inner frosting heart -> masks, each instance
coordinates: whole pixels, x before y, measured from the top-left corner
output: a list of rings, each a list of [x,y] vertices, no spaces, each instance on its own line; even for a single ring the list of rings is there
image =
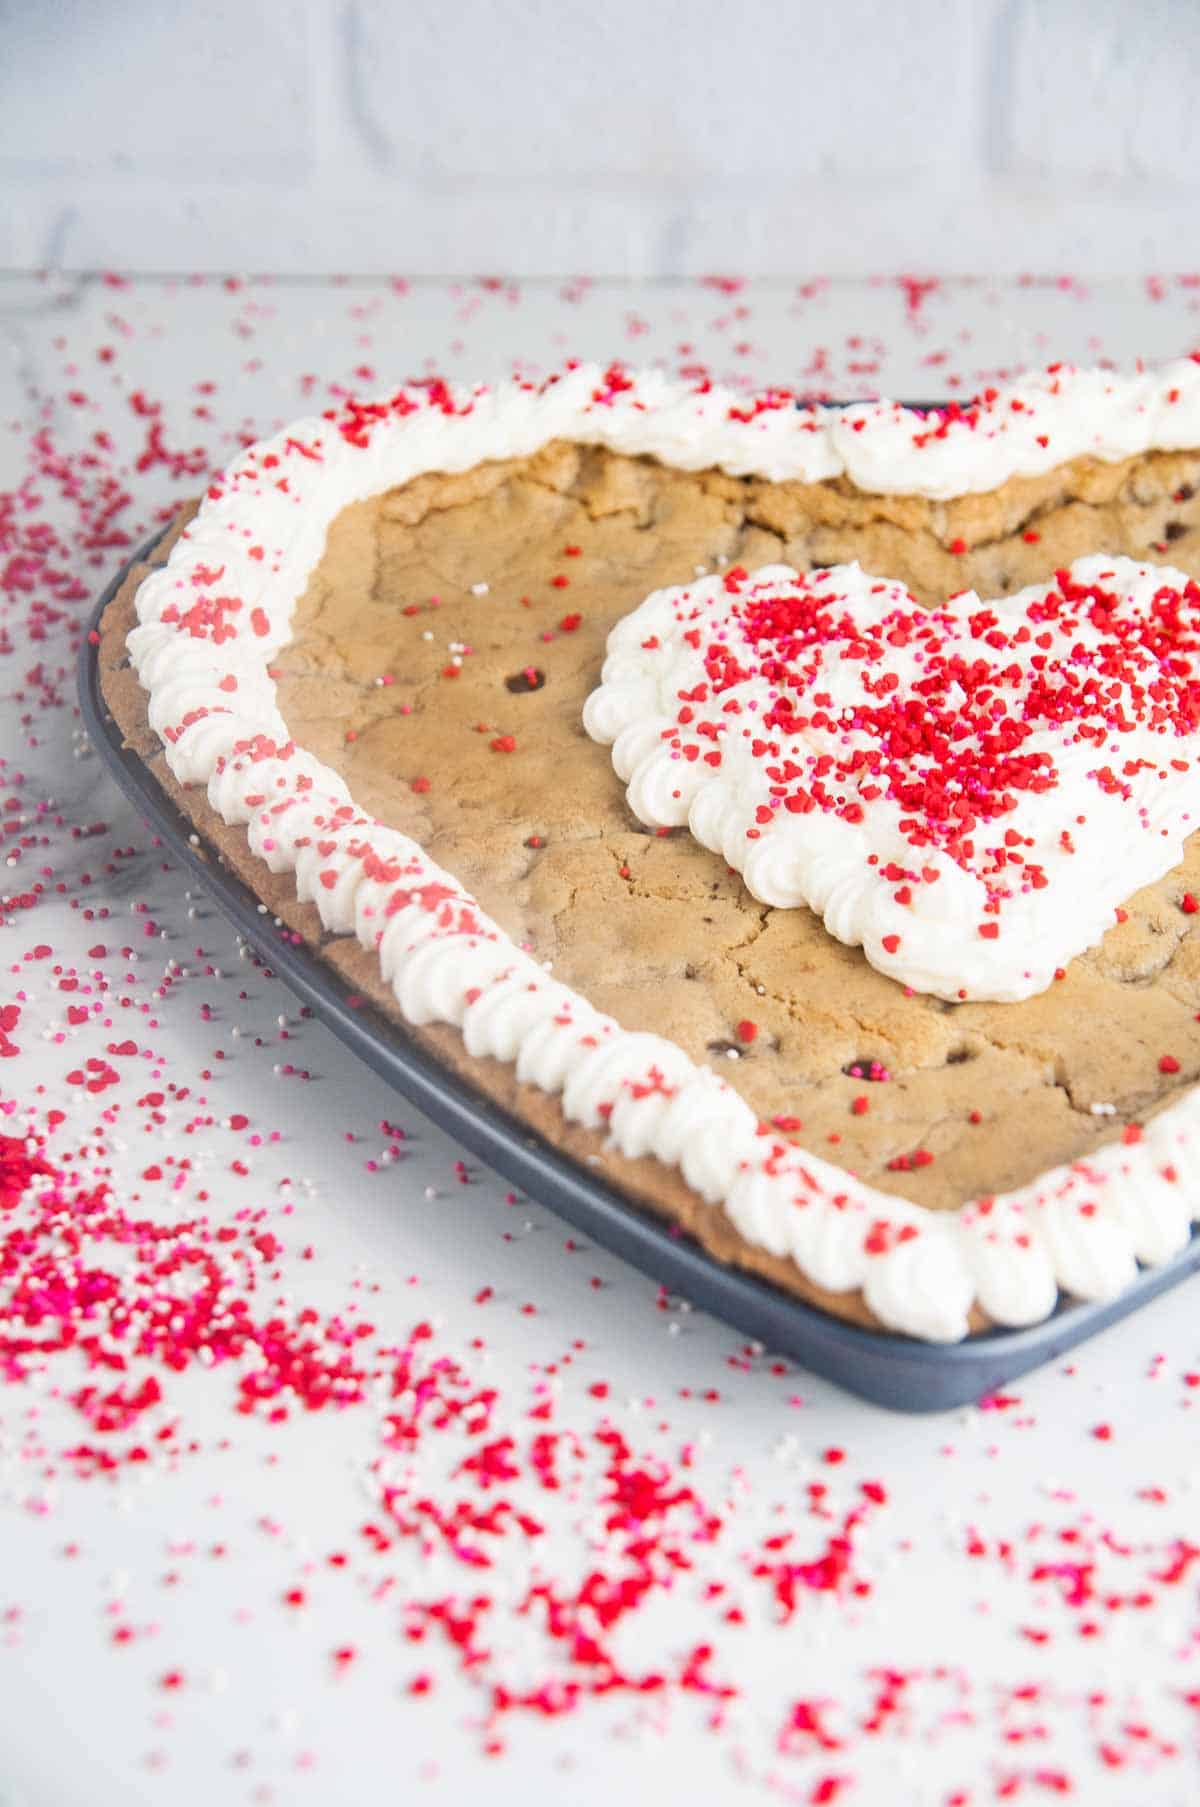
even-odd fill
[[[697,839],[741,872],[753,896],[778,908],[808,904],[841,942],[862,946],[871,963],[906,985],[950,999],[1017,1000],[1043,990],[1072,957],[1100,940],[1124,899],[1177,864],[1200,805],[1196,737],[1200,719],[1200,588],[1182,571],[1095,555],[1014,596],[986,602],[970,591],[924,610],[904,587],[847,564],[802,575],[784,565],[729,572],[654,593],[611,630],[601,684],[585,705],[585,727],[611,750],[633,813],[650,827],[689,825]]]

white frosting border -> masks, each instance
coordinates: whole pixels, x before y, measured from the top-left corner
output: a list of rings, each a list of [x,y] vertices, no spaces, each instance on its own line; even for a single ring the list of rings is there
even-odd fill
[[[1200,447],[1200,364],[1187,360],[1129,376],[1059,366],[988,394],[976,407],[930,418],[884,402],[840,410],[799,407],[785,391],[747,398],[646,373],[578,366],[544,383],[455,390],[431,383],[300,422],[245,451],[213,486],[164,565],[140,585],[128,650],[173,774],[181,784],[206,784],[209,800],[227,825],[246,825],[250,847],[274,872],[293,871],[298,899],[315,903],[324,927],[374,948],[406,1021],[458,1025],[469,1053],[515,1062],[518,1078],[560,1096],[567,1118],[608,1132],[620,1152],[678,1164],[687,1183],[756,1245],[793,1261],[817,1285],[836,1291],[858,1288],[881,1323],[928,1341],[960,1340],[975,1301],[1000,1325],[1032,1325],[1053,1311],[1060,1290],[1083,1299],[1106,1299],[1184,1246],[1200,1213],[1200,1092],[1193,1091],[1089,1160],[1050,1170],[1016,1192],[937,1213],[866,1185],[772,1132],[725,1083],[665,1038],[624,1032],[517,948],[410,838],[357,812],[343,779],[288,739],[269,662],[289,637],[292,611],[323,551],[328,526],[344,507],[428,473],[461,471],[488,460],[529,455],[555,437],[653,456],[680,467],[813,481],[844,473],[865,490],[944,497],[988,489],[1085,454],[1112,461],[1146,450]]]

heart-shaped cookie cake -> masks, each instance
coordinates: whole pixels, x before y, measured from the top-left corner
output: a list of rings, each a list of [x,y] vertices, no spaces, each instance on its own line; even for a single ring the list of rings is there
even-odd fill
[[[751,399],[618,369],[576,368],[544,383],[458,391],[432,381],[302,422],[245,452],[127,584],[102,623],[104,694],[123,731],[222,858],[381,1011],[545,1135],[731,1260],[842,1315],[945,1341],[987,1324],[1035,1323],[1065,1294],[1103,1298],[1184,1246],[1200,1204],[1200,936],[1200,838],[1191,832],[1200,796],[1200,365],[1190,361],[1132,377],[1058,367],[947,409],[805,407],[781,390]]]

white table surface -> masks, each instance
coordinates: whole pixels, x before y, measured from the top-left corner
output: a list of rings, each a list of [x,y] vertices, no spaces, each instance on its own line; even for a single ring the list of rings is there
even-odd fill
[[[854,393],[965,394],[980,376],[1055,357],[1161,358],[1200,344],[1200,288],[1155,280],[1108,284],[671,286],[214,282],[20,278],[0,280],[0,487],[17,493],[0,522],[0,795],[18,797],[26,827],[8,839],[6,885],[39,901],[7,917],[0,1005],[17,1002],[16,1056],[0,1062],[0,1127],[43,1133],[52,1163],[111,1183],[114,1208],[168,1226],[198,1216],[246,1241],[252,1210],[285,1246],[260,1264],[253,1310],[370,1322],[366,1401],[274,1422],[235,1411],[243,1361],[176,1372],[133,1355],[123,1386],[154,1374],[164,1397],[127,1432],[94,1431],[69,1396],[113,1381],[71,1352],[0,1369],[0,1805],[39,1807],[529,1799],[543,1785],[571,1803],[752,1800],[977,1807],[993,1800],[1194,1803],[1200,1791],[1200,1447],[1200,1330],[1195,1282],[983,1408],[917,1420],[873,1410],[755,1350],[509,1192],[362,1067],[248,960],[214,907],[190,892],[81,742],[68,652],[74,625],[123,552],[93,527],[102,506],[131,542],[236,447],[330,396],[430,370],[466,377],[551,368],[569,354],[708,365],[716,374]],[[679,1676],[690,1650],[712,1646],[703,1674],[736,1696],[679,1687],[578,1699],[570,1711],[488,1714],[494,1688],[541,1690],[586,1675],[518,1604],[539,1578],[576,1591],[587,1572],[637,1573],[611,1527],[610,1424],[630,1446],[625,1468],[696,1493],[650,1515],[655,1583],[612,1636],[624,1672]],[[471,1534],[492,1563],[476,1567],[439,1538],[397,1534],[377,1552],[361,1527],[386,1524],[383,1488],[397,1479],[438,1511],[512,1501],[546,1528]],[[434,1334],[417,1348],[447,1398],[495,1389],[486,1435],[426,1411],[413,1449],[388,1448],[390,1355],[422,1320]],[[826,1590],[801,1579],[790,1618],[760,1575],[766,1540],[790,1530],[793,1561],[819,1557],[857,1504],[848,1573]],[[419,1644],[404,1635],[417,1604],[487,1594],[486,1654],[470,1666],[435,1626]],[[459,1464],[478,1445],[509,1437],[521,1477],[483,1489]],[[67,1452],[82,1442],[150,1457],[90,1475]],[[539,1485],[529,1446],[539,1433],[556,1436],[562,1486]],[[94,1095],[69,1079],[91,1057],[118,1075]],[[0,1214],[0,1243],[33,1212],[29,1199]],[[819,1703],[809,1727],[782,1736],[798,1702]],[[128,1275],[136,1249],[109,1249],[109,1268]],[[164,1093],[160,1125],[143,1099]]]

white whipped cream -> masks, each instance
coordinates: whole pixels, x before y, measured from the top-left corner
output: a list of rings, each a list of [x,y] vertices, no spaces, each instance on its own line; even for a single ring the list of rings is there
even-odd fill
[[[831,933],[901,984],[946,998],[1014,1001],[1044,990],[1072,957],[1101,940],[1122,901],[1178,864],[1186,837],[1200,822],[1200,732],[1181,733],[1165,704],[1149,702],[1145,687],[1171,692],[1160,621],[1165,592],[1180,599],[1176,654],[1200,642],[1200,594],[1184,572],[1095,554],[1074,562],[1069,577],[1087,597],[1069,605],[1053,581],[992,602],[965,591],[934,611],[922,611],[904,588],[848,564],[801,576],[788,565],[712,577],[655,592],[612,628],[600,686],[586,701],[583,722],[592,738],[609,745],[633,814],[650,827],[683,826],[742,875],[752,896],[775,907],[810,906]],[[994,744],[1001,725],[1014,733],[1033,788],[1022,790],[1007,771],[994,786],[996,815],[983,819],[979,785],[997,769],[980,736]],[[961,817],[930,818],[911,799],[911,787],[928,779],[941,809],[956,761],[969,775],[957,798],[971,804],[965,853]],[[913,715],[947,727],[888,765],[880,735],[897,728],[909,738]],[[1032,680],[1070,712],[1049,726],[1024,721]],[[1101,672],[1099,709],[1074,704],[1080,672]],[[1121,640],[1088,617],[1096,596],[1112,597]],[[962,665],[982,703],[968,726]],[[791,623],[792,641],[758,635],[775,620]],[[1149,630],[1150,645],[1133,658],[1130,628]],[[778,726],[780,697],[804,727]],[[780,684],[781,661],[796,684]],[[884,765],[897,777],[889,795]]]
[[[129,649],[173,773],[182,784],[203,784],[225,822],[242,824],[275,871],[291,871],[331,932],[352,933],[377,956],[407,1020],[460,1024],[468,1050],[514,1062],[520,1080],[561,1095],[569,1119],[607,1128],[622,1150],[680,1164],[686,1181],[756,1244],[793,1260],[815,1282],[840,1291],[860,1287],[879,1320],[914,1336],[943,1341],[963,1337],[973,1299],[1001,1324],[1035,1323],[1053,1308],[1059,1287],[1085,1298],[1111,1297],[1145,1261],[1162,1260],[1185,1241],[1200,1188],[1200,1110],[1192,1093],[1092,1161],[1046,1174],[1011,1196],[939,1215],[872,1188],[773,1135],[721,1079],[660,1038],[629,1035],[519,952],[410,838],[357,812],[340,776],[288,741],[268,663],[290,636],[293,608],[322,554],[329,525],[344,507],[430,471],[461,471],[487,459],[526,455],[560,437],[685,466],[808,481],[844,474],[864,489],[945,497],[989,488],[1082,455],[1114,460],[1155,447],[1200,447],[1200,366],[1186,361],[1131,376],[1059,368],[995,392],[974,408],[931,417],[881,402],[850,409],[799,408],[781,391],[752,402],[720,389],[582,366],[544,384],[454,391],[428,384],[300,422],[245,452],[212,487],[167,561],[141,585]]]

